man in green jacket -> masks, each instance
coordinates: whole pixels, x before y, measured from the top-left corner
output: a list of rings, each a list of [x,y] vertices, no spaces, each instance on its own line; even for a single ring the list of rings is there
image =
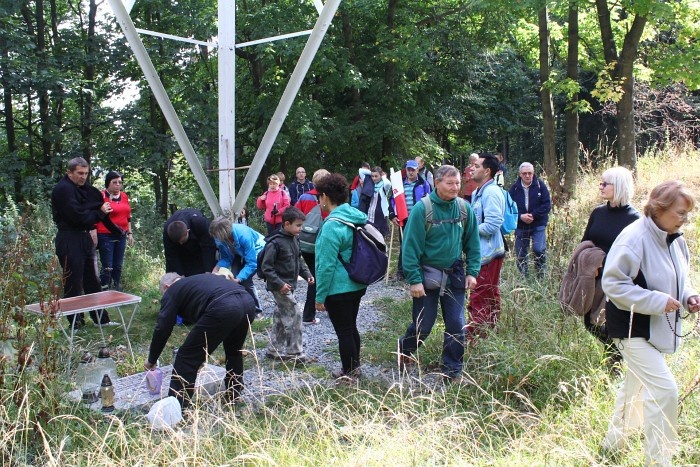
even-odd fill
[[[401,364],[411,363],[413,354],[429,335],[436,320],[438,302],[441,306],[445,328],[442,361],[442,369],[447,379],[456,380],[461,376],[463,363],[465,315],[464,311],[466,290],[475,288],[481,257],[477,219],[468,204],[458,197],[460,189],[460,172],[453,166],[445,165],[438,169],[435,179],[435,190],[429,196],[429,202],[425,201],[416,204],[410,214],[404,232],[404,241],[402,245],[403,269],[413,300],[412,322],[399,341]]]

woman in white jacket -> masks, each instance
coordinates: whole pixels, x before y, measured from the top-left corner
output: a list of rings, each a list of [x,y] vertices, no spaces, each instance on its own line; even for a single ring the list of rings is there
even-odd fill
[[[663,354],[676,352],[680,344],[682,307],[691,312],[700,312],[700,298],[689,282],[689,249],[679,230],[688,219],[688,214],[695,206],[694,196],[679,181],[666,181],[652,190],[642,218],[627,226],[616,239],[608,255],[602,281],[602,287],[608,298],[606,309],[607,330],[627,363],[625,378],[617,396],[616,405],[604,443],[604,450],[615,451],[623,449],[626,437],[631,429],[643,426],[646,438],[645,455],[647,465],[671,465],[671,458],[677,447],[678,390],[675,380],[664,360]]]

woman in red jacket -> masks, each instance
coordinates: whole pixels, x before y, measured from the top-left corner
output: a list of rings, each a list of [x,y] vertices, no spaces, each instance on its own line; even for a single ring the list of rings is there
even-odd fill
[[[264,220],[267,226],[268,232],[268,236],[280,229],[282,222],[282,214],[286,208],[290,206],[291,202],[289,194],[281,188],[280,178],[276,175],[272,175],[267,178],[268,190],[256,199],[257,208],[265,211],[264,216]]]
[[[109,217],[115,225],[124,231],[123,235],[118,235],[110,232],[101,221],[97,225],[98,247],[101,265],[100,279],[103,290],[110,288],[119,291],[121,278],[122,268],[126,244],[133,245],[134,239],[131,224],[131,209],[127,194],[122,191],[123,181],[122,175],[115,171],[109,171],[105,178],[105,189],[102,193],[104,200],[110,203],[112,210]]]

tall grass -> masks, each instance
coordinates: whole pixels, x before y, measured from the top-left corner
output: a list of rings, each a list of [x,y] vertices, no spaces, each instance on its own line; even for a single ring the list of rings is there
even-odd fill
[[[72,465],[446,465],[596,465],[604,462],[598,453],[612,408],[619,379],[609,375],[602,364],[602,347],[584,329],[578,318],[562,315],[556,301],[557,287],[573,247],[578,243],[590,211],[597,203],[599,174],[584,174],[575,199],[555,208],[548,230],[548,271],[544,279],[521,279],[511,257],[506,260],[502,276],[503,313],[499,326],[484,339],[466,350],[465,373],[474,384],[466,386],[444,384],[431,373],[439,367],[442,335],[439,323],[419,353],[420,373],[401,376],[396,367],[395,342],[410,320],[410,302],[383,299],[375,303],[384,320],[364,339],[363,362],[385,367],[388,373],[398,376],[379,380],[365,379],[358,388],[308,384],[288,394],[269,397],[261,404],[233,407],[220,405],[216,399],[202,402],[195,408],[188,423],[166,432],[151,432],[143,416],[130,412],[104,416],[70,404],[60,398],[61,382],[49,383],[42,392],[27,384],[21,388],[5,383],[0,390],[3,443],[0,448],[3,464]],[[679,464],[700,464],[700,390],[695,390],[700,369],[700,344],[695,333],[678,353],[668,358],[683,398],[679,423],[682,449],[676,459]],[[697,152],[656,154],[640,159],[634,203],[640,209],[652,186],[668,178],[684,179],[700,196],[700,166]],[[139,265],[128,282],[142,288],[157,275],[151,271],[160,267],[157,260],[145,259],[138,248],[131,250],[129,261]],[[698,216],[694,213],[684,231],[694,257],[693,276],[698,278]],[[640,439],[635,439],[620,464],[637,465],[644,463]],[[142,359],[145,355],[149,337],[144,330],[139,347]],[[147,317],[143,329],[152,329],[152,316]],[[7,299],[3,294],[3,316],[8,314]],[[8,284],[18,278],[2,273]],[[38,407],[28,402],[40,400]],[[258,362],[247,361],[248,368]]]

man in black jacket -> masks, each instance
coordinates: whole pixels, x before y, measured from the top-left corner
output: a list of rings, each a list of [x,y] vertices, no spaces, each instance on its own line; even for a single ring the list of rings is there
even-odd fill
[[[249,328],[255,317],[255,301],[242,285],[216,274],[200,274],[184,278],[176,273],[167,273],[161,278],[160,287],[162,295],[160,311],[150,346],[149,356],[144,365],[147,370],[153,370],[171,334],[178,315],[195,324],[177,351],[170,384],[169,395],[177,398],[183,408],[188,406],[193,395],[198,370],[208,355],[212,354],[222,342],[226,360],[225,395],[232,402],[239,400],[243,387],[243,357],[242,350]]]
[[[51,194],[51,205],[53,219],[58,229],[55,240],[56,255],[63,270],[64,298],[72,297],[102,291],[97,271],[96,242],[97,244],[96,223],[101,220],[112,233],[124,236],[124,231],[114,225],[108,217],[112,210],[110,202],[105,202],[100,191],[86,183],[89,175],[89,164],[83,157],[77,157],[69,161],[66,174],[54,187]],[[90,314],[93,321],[100,325],[119,324],[110,322],[108,313],[104,309],[99,313],[93,310]],[[81,313],[67,317],[72,326],[78,328],[84,324],[84,317]]]
[[[163,230],[163,241],[166,264],[166,272],[175,272],[183,276],[189,276],[212,271],[216,263],[216,254],[217,248],[213,239],[209,233],[209,221],[199,209],[183,209],[177,211],[165,222]]]

